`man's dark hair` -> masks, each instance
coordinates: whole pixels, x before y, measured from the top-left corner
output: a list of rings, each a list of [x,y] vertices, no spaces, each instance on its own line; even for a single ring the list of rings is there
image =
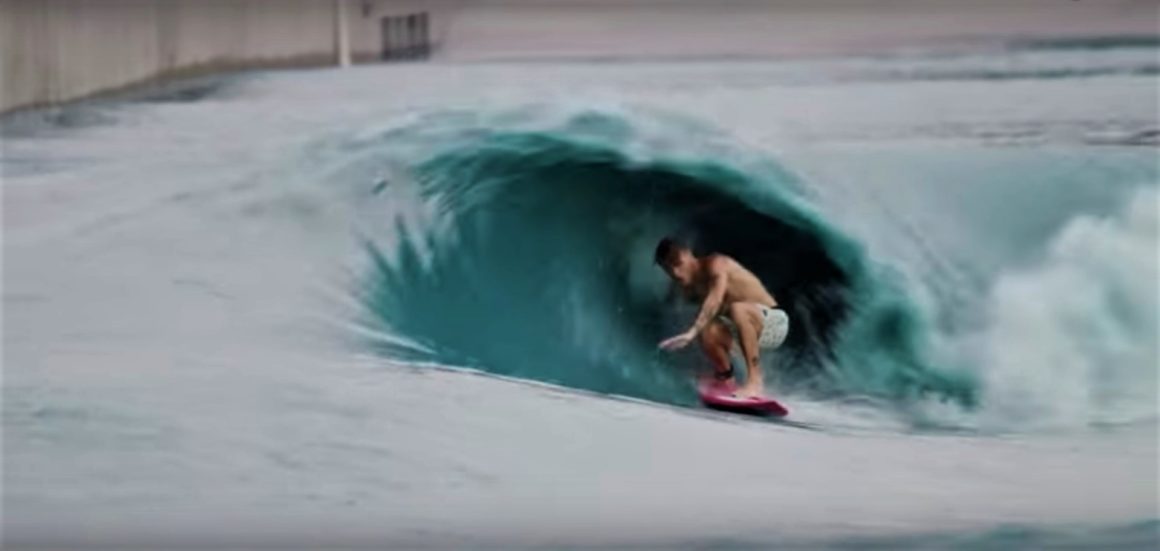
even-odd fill
[[[654,253],[654,260],[656,264],[664,266],[668,264],[672,256],[682,246],[670,237],[664,237],[658,244]]]

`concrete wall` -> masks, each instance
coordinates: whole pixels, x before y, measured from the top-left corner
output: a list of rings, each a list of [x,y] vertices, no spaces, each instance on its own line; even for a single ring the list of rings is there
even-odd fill
[[[755,56],[776,57],[858,53],[901,46],[932,47],[988,37],[1017,37],[1137,34],[1155,36],[1160,0],[732,0],[0,0],[0,112],[72,99],[149,80],[234,68],[336,64],[339,52],[335,14],[338,1],[343,4],[350,55],[356,62],[377,60],[392,52],[391,59],[425,58],[432,51],[442,59],[468,61],[529,58]],[[415,31],[409,14],[427,13],[426,31]],[[414,37],[426,37],[428,45],[408,44]]]
[[[449,6],[443,15],[446,40],[441,45],[441,57],[446,60],[481,61],[504,59],[614,58],[783,57],[856,54],[900,47],[945,48],[1002,38],[1071,37],[1125,35],[1156,35],[1160,18],[1160,0],[647,0],[473,0]]]
[[[303,66],[337,64],[339,51],[336,0],[0,0],[0,112],[64,101],[148,81],[205,72],[250,67]],[[379,59],[382,45],[380,22],[382,17],[425,10],[422,2],[344,0],[351,55],[357,60]]]

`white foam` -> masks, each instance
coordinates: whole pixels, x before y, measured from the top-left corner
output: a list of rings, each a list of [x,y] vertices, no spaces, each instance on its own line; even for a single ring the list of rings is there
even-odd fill
[[[982,424],[994,427],[1069,426],[1140,421],[1156,418],[1158,306],[1157,223],[1157,189],[1145,187],[1136,193],[1117,216],[1105,218],[1086,216],[1075,218],[1055,238],[1042,262],[1032,268],[1006,274],[997,281],[989,298],[989,324],[973,338],[984,384]]]

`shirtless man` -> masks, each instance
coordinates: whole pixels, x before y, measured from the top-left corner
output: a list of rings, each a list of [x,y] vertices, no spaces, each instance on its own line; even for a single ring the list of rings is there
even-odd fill
[[[717,254],[697,258],[690,249],[664,237],[656,247],[655,260],[687,298],[701,301],[702,305],[694,323],[687,331],[663,341],[659,346],[666,350],[676,350],[684,347],[698,337],[703,349],[713,364],[716,378],[731,385],[734,381],[730,355],[735,340],[739,340],[747,367],[746,383],[734,393],[741,398],[762,395],[763,383],[759,360],[759,348],[772,349],[784,343],[788,330],[788,317],[756,276],[730,257]]]

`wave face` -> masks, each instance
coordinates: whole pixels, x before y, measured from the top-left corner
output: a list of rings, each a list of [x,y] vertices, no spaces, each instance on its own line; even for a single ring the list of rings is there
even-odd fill
[[[686,325],[696,306],[675,310],[665,304],[666,278],[652,263],[652,250],[663,235],[679,235],[701,252],[716,251],[735,257],[763,280],[791,315],[792,328],[786,347],[767,359],[780,389],[826,397],[861,395],[894,401],[929,395],[970,407],[978,389],[972,377],[932,367],[925,354],[927,324],[886,271],[869,259],[861,246],[808,206],[808,186],[776,161],[753,154],[704,127],[666,115],[581,112],[561,116],[532,108],[489,116],[470,113],[440,114],[343,144],[348,163],[335,178],[361,184],[355,192],[365,216],[366,251],[372,267],[360,294],[379,336],[374,346],[392,358],[474,368],[493,373],[677,404],[692,403],[690,369],[705,365],[695,347],[677,356],[657,353],[655,343]]]

